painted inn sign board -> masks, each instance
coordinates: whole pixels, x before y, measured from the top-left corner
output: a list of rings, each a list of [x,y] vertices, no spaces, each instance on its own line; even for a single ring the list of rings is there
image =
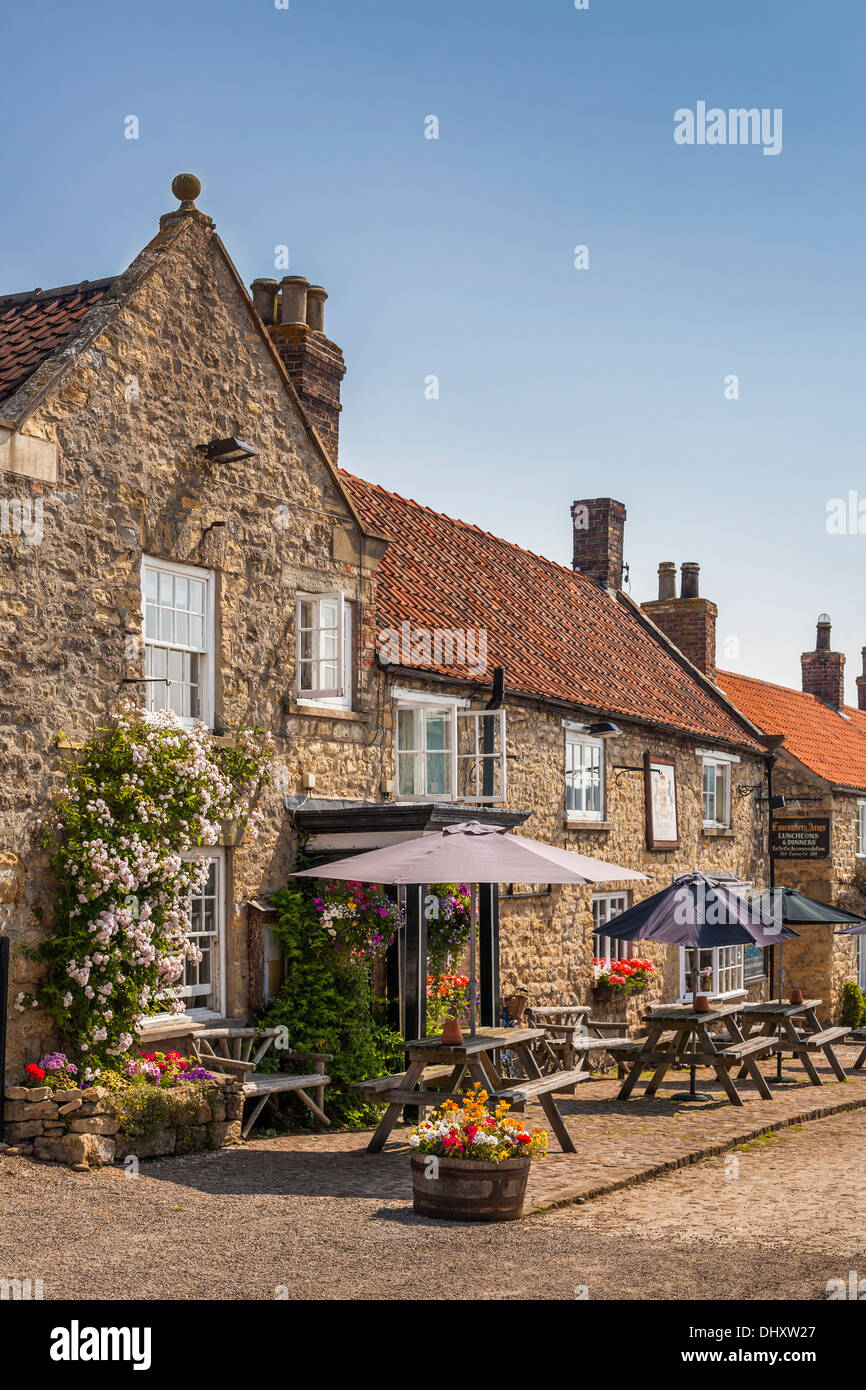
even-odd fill
[[[775,858],[801,860],[825,859],[830,854],[830,817],[815,817],[810,818],[774,818],[771,827],[771,852]]]

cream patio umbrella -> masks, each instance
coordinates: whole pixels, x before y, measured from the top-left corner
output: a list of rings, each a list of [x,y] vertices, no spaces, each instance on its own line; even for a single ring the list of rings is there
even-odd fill
[[[472,885],[470,945],[470,1035],[476,1035],[476,993],[477,917],[476,886],[481,883],[588,883],[647,879],[643,873],[509,833],[505,827],[468,821],[450,825],[437,834],[427,835],[320,866],[299,871],[294,876],[385,884],[415,884],[459,881]]]

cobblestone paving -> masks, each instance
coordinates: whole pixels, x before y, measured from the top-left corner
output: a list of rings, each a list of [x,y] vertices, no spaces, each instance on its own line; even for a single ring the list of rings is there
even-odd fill
[[[266,1138],[232,1150],[144,1164],[134,1181],[115,1168],[84,1174],[15,1157],[0,1158],[0,1278],[43,1278],[46,1298],[147,1298],[274,1299],[283,1288],[291,1298],[383,1299],[530,1298],[574,1299],[584,1289],[589,1299],[824,1299],[830,1278],[866,1277],[866,1223],[861,1198],[866,1112],[859,1108],[783,1128],[768,1137],[746,1140],[723,1154],[581,1203],[527,1216],[522,1223],[488,1227],[455,1226],[416,1218],[411,1210],[405,1145],[399,1142],[378,1157],[363,1155],[363,1134]],[[682,1107],[670,1101],[599,1105],[611,1082],[590,1083],[566,1106],[581,1152],[536,1168],[534,1201],[549,1201],[568,1182],[576,1193],[682,1157],[695,1149],[736,1139],[733,1115],[741,1136],[766,1124],[767,1109],[780,1115],[866,1100],[866,1083],[789,1089],[772,1105]]]
[[[760,1100],[751,1082],[736,1083],[746,1103],[740,1108],[728,1103],[714,1075],[699,1070],[696,1089],[714,1096],[712,1101],[693,1104],[675,1100],[675,1093],[688,1088],[688,1072],[677,1072],[664,1083],[656,1101],[633,1096],[627,1103],[615,1100],[619,1082],[599,1079],[581,1085],[574,1097],[558,1097],[558,1104],[577,1146],[577,1155],[562,1154],[552,1136],[549,1159],[533,1166],[526,1209],[533,1211],[583,1199],[663,1173],[726,1149],[767,1129],[866,1104],[866,1073],[853,1073],[855,1079],[839,1084],[827,1064],[816,1066],[826,1084],[817,1088],[804,1081],[777,1087],[772,1102]],[[411,1197],[411,1184],[405,1159],[407,1130],[397,1127],[382,1155],[365,1154],[369,1133],[297,1136],[268,1141],[268,1146],[291,1150],[296,1155],[295,1178],[298,1191],[322,1190],[397,1198]],[[532,1104],[526,1112],[531,1124],[547,1125],[540,1106]],[[844,1047],[837,1052],[844,1065],[851,1066],[861,1049]],[[795,1077],[803,1073],[789,1063],[782,1075]]]

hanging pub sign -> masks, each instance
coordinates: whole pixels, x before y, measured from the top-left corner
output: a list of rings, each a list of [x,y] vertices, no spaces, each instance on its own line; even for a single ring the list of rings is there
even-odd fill
[[[774,817],[771,823],[771,854],[777,859],[810,860],[826,858],[830,852],[830,817],[790,818]]]
[[[647,847],[651,850],[673,850],[679,848],[676,777],[674,759],[647,752],[644,756],[646,839]]]

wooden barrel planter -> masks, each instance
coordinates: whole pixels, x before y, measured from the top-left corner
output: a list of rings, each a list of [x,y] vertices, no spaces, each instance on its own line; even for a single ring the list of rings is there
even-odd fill
[[[494,1222],[516,1220],[522,1216],[526,1186],[531,1164],[529,1156],[493,1162],[438,1158],[438,1177],[425,1176],[431,1169],[432,1160],[429,1155],[413,1154],[411,1158],[413,1182],[413,1204],[416,1214],[443,1220],[463,1222]]]

